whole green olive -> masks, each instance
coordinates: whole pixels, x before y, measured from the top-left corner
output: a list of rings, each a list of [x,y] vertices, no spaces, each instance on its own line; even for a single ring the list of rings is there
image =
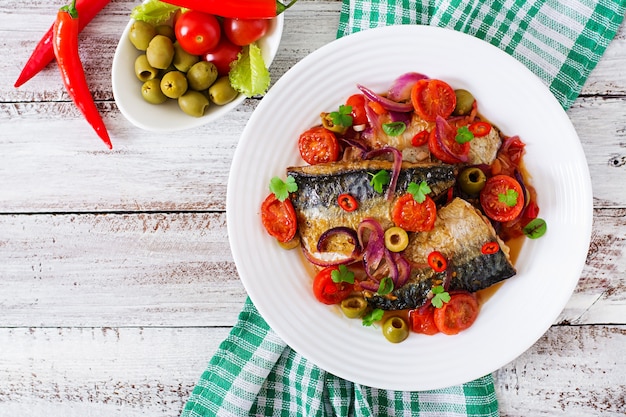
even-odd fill
[[[209,106],[209,100],[207,96],[203,93],[198,91],[192,90],[188,90],[185,94],[181,95],[178,99],[178,104],[182,111],[189,115],[196,117],[200,117],[204,115],[206,110]]]
[[[200,60],[200,57],[189,53],[182,48],[178,42],[174,42],[174,51],[175,51],[172,64],[178,70],[185,73],[189,71],[190,68]]]
[[[188,87],[187,79],[183,73],[179,71],[171,71],[166,74],[162,78],[160,83],[160,87],[163,92],[166,96],[170,98],[177,99],[181,96],[187,91]]]
[[[160,24],[162,25],[157,25],[155,28],[157,34],[166,36],[172,40],[174,42],[176,39],[175,32],[173,27],[167,24]]]
[[[150,42],[157,34],[156,29],[150,24],[144,21],[134,21],[129,30],[129,39],[134,46],[139,50],[146,51],[147,48]]]
[[[465,115],[469,114],[471,112],[475,99],[473,95],[468,91],[463,89],[455,89],[456,102],[456,106],[453,112],[453,114],[458,116]]]
[[[150,65],[145,54],[142,54],[136,58],[134,65],[135,73],[138,79],[144,82],[151,79],[156,78],[158,74],[158,70]]]
[[[384,239],[386,248],[393,252],[400,252],[407,248],[409,242],[409,238],[407,232],[403,229],[397,226],[393,226],[385,231],[384,235]]]
[[[199,61],[191,66],[187,73],[187,78],[190,88],[199,91],[207,90],[216,80],[218,76],[217,67],[213,63],[205,61]]]
[[[466,193],[472,195],[478,194],[484,187],[487,180],[485,173],[481,169],[477,167],[467,167],[459,174],[458,181],[460,188]]]
[[[167,97],[163,93],[160,87],[160,79],[156,78],[145,81],[141,88],[141,92],[143,99],[149,103],[154,104],[161,104],[167,101]]]
[[[146,54],[148,61],[154,68],[161,69],[165,69],[169,67],[173,60],[174,54],[174,47],[172,41],[167,37],[163,35],[156,35],[150,42],[146,50]]]
[[[363,296],[359,294],[349,296],[340,302],[340,306],[342,311],[346,317],[351,318],[356,318],[361,317],[367,308],[367,303]]]
[[[228,76],[223,76],[218,78],[209,89],[209,97],[214,104],[218,105],[223,105],[228,103],[235,99],[239,94],[231,85]]]
[[[395,316],[389,318],[384,322],[382,327],[384,336],[392,343],[398,343],[404,341],[408,337],[409,333],[409,329],[407,324],[405,320],[400,317]]]

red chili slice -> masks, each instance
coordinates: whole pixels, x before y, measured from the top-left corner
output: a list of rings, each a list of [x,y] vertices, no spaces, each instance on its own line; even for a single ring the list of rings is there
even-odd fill
[[[429,132],[427,130],[423,130],[419,132],[412,138],[412,146],[418,147],[423,145],[427,143],[428,141],[429,136]]]
[[[430,267],[436,272],[442,272],[446,270],[447,266],[447,261],[445,257],[441,252],[437,251],[432,251],[428,256],[427,260]]]
[[[499,250],[499,245],[497,242],[493,241],[492,242],[488,242],[483,245],[481,249],[482,254],[488,255],[497,253]]]
[[[351,194],[345,193],[338,195],[338,205],[344,210],[348,212],[350,212],[355,211],[358,207],[358,203],[354,197]]]
[[[475,122],[470,124],[467,128],[472,132],[475,137],[481,137],[485,136],[490,133],[492,127],[489,123],[480,121],[479,122]]]

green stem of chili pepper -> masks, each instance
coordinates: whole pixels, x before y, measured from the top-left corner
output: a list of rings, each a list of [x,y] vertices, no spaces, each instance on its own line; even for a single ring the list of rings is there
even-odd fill
[[[53,48],[66,90],[76,105],[99,136],[111,150],[112,145],[105,125],[96,107],[87,83],[79,54],[78,46],[79,20],[76,8],[76,0],[72,0],[72,4],[62,7],[59,11],[53,27]]]
[[[19,87],[28,81],[37,74],[51,62],[55,57],[52,43],[54,22],[36,46],[15,83],[14,87]],[[80,16],[79,25],[79,33],[111,0],[77,0],[76,7]]]

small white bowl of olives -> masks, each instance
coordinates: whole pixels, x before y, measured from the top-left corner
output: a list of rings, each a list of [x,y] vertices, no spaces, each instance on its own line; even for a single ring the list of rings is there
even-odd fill
[[[246,99],[245,95],[235,92],[230,88],[227,77],[219,76],[212,64],[185,56],[184,52],[174,41],[174,60],[178,60],[177,67],[185,71],[172,71],[156,68],[148,62],[148,53],[137,48],[130,38],[131,30],[138,30],[133,26],[136,21],[131,19],[122,34],[115,53],[112,66],[112,88],[117,107],[127,120],[136,126],[145,130],[156,132],[172,132],[197,127],[208,123],[226,114]],[[281,40],[284,18],[282,14],[273,19],[266,34],[256,42],[260,48],[265,63],[268,68],[275,57]],[[167,34],[158,34],[159,38],[151,37],[150,42],[159,44]],[[181,89],[188,90],[184,97],[179,97]],[[149,60],[154,63],[154,57]],[[185,79],[181,79],[182,72]]]

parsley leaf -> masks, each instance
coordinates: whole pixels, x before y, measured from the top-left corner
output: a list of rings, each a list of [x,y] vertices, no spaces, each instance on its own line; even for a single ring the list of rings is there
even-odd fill
[[[348,127],[352,126],[353,122],[353,118],[351,115],[352,110],[352,106],[344,105],[340,105],[338,111],[331,112],[329,115],[330,119],[335,126],[339,126]]]
[[[383,193],[383,186],[390,183],[390,177],[389,172],[385,170],[381,170],[374,174],[370,174],[373,177],[370,181],[370,185],[372,185],[375,191],[379,193]]]
[[[395,137],[401,135],[406,129],[406,125],[405,123],[401,121],[396,121],[398,122],[392,122],[383,124],[382,127],[383,131],[389,136]]]
[[[379,308],[373,310],[368,313],[362,318],[362,322],[363,326],[370,326],[376,322],[382,319],[384,313],[385,312],[381,309],[377,309]]]
[[[407,190],[413,197],[416,202],[421,203],[426,199],[426,195],[432,191],[426,182],[427,181],[422,181],[419,185],[413,182],[409,183]]]
[[[384,277],[380,282],[378,291],[376,292],[380,295],[385,295],[391,293],[394,289],[394,285],[393,280],[389,277]]]
[[[337,283],[346,282],[352,284],[354,283],[354,273],[348,269],[345,265],[339,265],[338,269],[331,271],[331,278],[333,282]]]
[[[288,198],[289,193],[297,191],[298,187],[293,177],[290,174],[286,179],[286,181],[281,180],[279,177],[273,177],[270,181],[269,189],[276,197],[281,202]]]
[[[547,230],[547,224],[544,219],[539,218],[535,218],[528,223],[523,229],[525,235],[532,239],[536,239],[543,236]]]
[[[451,298],[448,292],[444,291],[444,287],[440,285],[432,288],[432,292],[434,295],[431,301],[432,305],[437,308],[441,308],[443,305],[443,303],[447,303]]]
[[[515,190],[511,189],[508,189],[506,193],[502,193],[498,194],[498,200],[503,203],[510,207],[512,207],[516,205],[517,204],[518,194]]]
[[[457,135],[456,133],[455,139],[457,143],[462,144],[469,142],[474,139],[474,134],[469,130],[467,126],[461,126],[457,131]]]

